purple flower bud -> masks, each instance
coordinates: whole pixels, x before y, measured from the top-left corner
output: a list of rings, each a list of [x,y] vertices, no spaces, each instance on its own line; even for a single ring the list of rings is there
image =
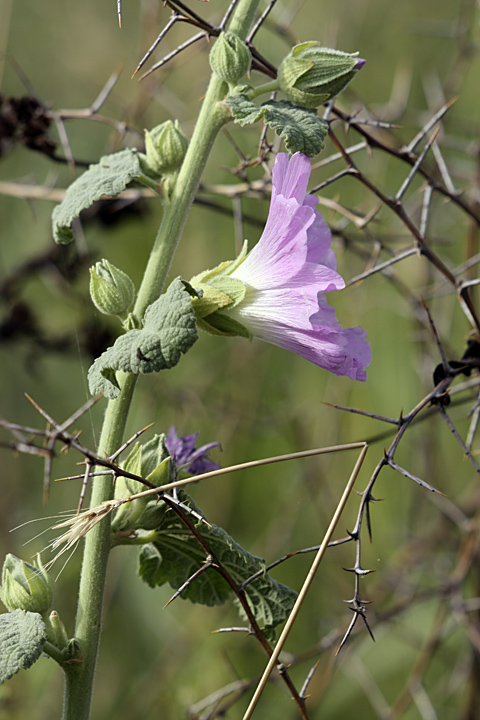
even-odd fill
[[[218,469],[221,465],[211,460],[208,456],[208,451],[214,447],[222,448],[218,442],[212,442],[202,446],[197,449],[195,445],[199,433],[178,437],[175,427],[171,426],[167,435],[165,443],[172,459],[175,463],[177,470],[181,469],[192,475],[198,475]]]

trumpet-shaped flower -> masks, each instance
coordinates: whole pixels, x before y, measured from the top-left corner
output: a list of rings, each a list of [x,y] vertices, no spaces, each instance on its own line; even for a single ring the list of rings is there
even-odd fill
[[[298,152],[290,158],[285,154],[278,154],[273,168],[271,204],[265,229],[258,243],[248,255],[241,254],[236,261],[200,275],[191,280],[192,286],[205,290],[205,308],[209,297],[217,300],[217,306],[200,313],[202,326],[215,332],[253,336],[293,352],[334,373],[362,381],[366,379],[366,369],[371,359],[371,350],[364,330],[359,327],[343,329],[336,318],[335,310],[328,305],[325,294],[345,287],[345,282],[336,270],[336,256],[330,247],[331,233],[321,214],[315,209],[318,199],[306,192],[311,170],[309,159]],[[228,297],[225,302],[218,301],[219,291]]]

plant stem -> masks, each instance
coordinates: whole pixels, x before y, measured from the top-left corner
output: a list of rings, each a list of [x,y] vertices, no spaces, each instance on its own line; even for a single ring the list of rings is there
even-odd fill
[[[152,530],[140,535],[131,535],[128,537],[122,537],[116,538],[114,542],[114,546],[130,546],[134,545],[139,546],[151,543],[158,539],[159,535],[156,530]]]
[[[214,141],[222,126],[231,119],[226,106],[221,102],[225,95],[227,86],[216,76],[212,75],[191,141],[171,195],[166,203],[163,217],[144,275],[134,308],[135,316],[142,318],[146,308],[158,297],[164,286],[172,259]],[[90,531],[86,538],[80,582],[75,635],[80,647],[78,659],[82,661],[64,666],[66,678],[63,720],[89,720],[96,661],[100,637],[103,597],[108,556],[111,545],[109,515]],[[137,377],[119,372],[117,378],[122,389],[119,397],[108,402],[98,450],[99,454],[111,455],[121,444]],[[229,28],[244,40],[253,21],[260,0],[240,0]],[[113,497],[114,487],[110,476],[99,476],[93,482],[91,508]]]
[[[202,107],[184,160],[168,203],[165,207],[164,215],[146,268],[142,284],[138,294],[134,310],[135,315],[141,318],[149,304],[157,298],[163,289],[178,242],[201,179],[202,174],[215,139],[222,126],[232,119],[229,110],[221,101],[225,96],[228,86],[216,76],[212,74]],[[260,0],[240,0],[233,17],[229,29],[244,40],[252,23]]]
[[[74,663],[64,666],[66,680],[64,697],[63,720],[89,720],[96,660],[100,636],[103,599],[108,556],[110,548],[110,517],[109,515],[90,531],[86,537],[80,582],[75,633],[80,648],[79,655],[80,663]],[[117,399],[108,403],[98,450],[99,454],[112,454],[122,441],[129,408],[137,378],[133,375],[124,374],[119,379],[122,384],[122,391]],[[113,497],[114,487],[111,476],[98,476],[93,482],[91,501],[92,508]]]
[[[63,665],[65,658],[61,651],[53,644],[49,640],[43,644],[43,651],[47,654],[58,663],[61,665]]]
[[[256,87],[250,90],[247,94],[248,98],[252,100],[264,94],[268,93],[272,93],[279,90],[279,83],[277,79],[276,79]]]

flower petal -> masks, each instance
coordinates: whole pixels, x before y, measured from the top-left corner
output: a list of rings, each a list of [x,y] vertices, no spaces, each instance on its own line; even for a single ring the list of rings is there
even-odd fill
[[[307,261],[313,263],[321,264],[325,265],[333,270],[337,269],[337,260],[334,252],[330,247],[332,235],[330,230],[319,210],[314,210],[315,216],[314,221],[307,231]]]
[[[166,436],[166,445],[168,450],[178,469],[182,469],[192,475],[197,475],[217,469],[221,466],[208,457],[208,451],[214,447],[220,447],[219,442],[211,442],[197,449],[196,442],[199,433],[185,436],[179,437],[174,426],[171,426]]]
[[[325,298],[315,291],[306,294],[294,293],[290,287],[254,293],[230,312],[233,317],[247,327],[255,337],[300,355],[311,362],[339,375],[345,375],[357,380],[366,380],[364,368],[371,362],[371,352],[369,343],[365,341],[367,333],[360,327],[343,329],[336,319],[335,310],[329,306]]]
[[[274,288],[296,274],[306,261],[307,251],[307,229],[314,221],[314,211],[310,208],[301,206],[293,199],[286,199],[279,195],[271,204],[268,219],[262,236],[257,244],[248,255],[244,261],[231,275],[257,288]]]
[[[304,289],[305,293],[298,289],[293,290],[290,286],[273,290],[249,291],[244,301],[230,311],[229,315],[247,327],[253,335],[266,339],[272,333],[271,327],[283,328],[285,333],[289,328],[294,329],[311,330],[312,326],[309,317],[318,310],[317,289],[313,287]]]
[[[320,328],[309,331],[292,331],[286,334],[280,330],[276,338],[274,334],[269,338],[261,338],[267,341],[299,355],[313,363],[339,376],[347,376],[355,380],[365,381],[367,376],[364,368],[369,364],[371,359],[370,346],[365,340],[367,333],[361,327],[343,329],[339,325],[337,331],[326,333],[324,329]]]
[[[288,155],[284,153],[277,154],[272,173],[272,202],[278,195],[288,198],[295,198],[300,205],[304,203],[307,187],[311,172],[311,167],[309,158],[298,152],[289,159]]]

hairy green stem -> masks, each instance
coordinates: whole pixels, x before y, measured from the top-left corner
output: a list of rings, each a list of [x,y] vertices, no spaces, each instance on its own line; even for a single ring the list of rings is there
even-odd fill
[[[63,665],[65,658],[62,652],[58,648],[58,647],[49,641],[46,641],[43,646],[43,652],[50,656],[54,660],[61,665]]]
[[[134,545],[139,546],[151,543],[158,539],[159,535],[158,530],[153,530],[149,531],[146,531],[140,535],[131,535],[130,533],[128,537],[117,537],[114,542],[112,546],[130,546]]]
[[[164,286],[175,250],[214,141],[221,128],[230,118],[230,113],[222,101],[226,92],[226,85],[216,77],[212,75],[191,141],[171,195],[165,206],[164,215],[147,265],[134,310],[137,317],[142,318],[146,308],[158,297]],[[110,518],[107,516],[90,531],[86,537],[79,591],[75,636],[80,648],[77,661],[64,666],[66,679],[64,702],[63,720],[89,720],[94,677],[101,627],[103,597],[108,557],[111,544]],[[111,455],[121,444],[137,377],[119,373],[118,381],[122,388],[120,396],[108,403],[98,450],[99,454]],[[230,30],[245,40],[259,4],[259,0],[240,0],[230,23]],[[110,476],[99,476],[94,480],[90,507],[94,507],[113,497],[114,487]]]
[[[280,89],[279,83],[280,82],[276,79],[264,84],[251,89],[247,94],[248,98],[252,100],[260,96],[268,93],[272,93]]]
[[[110,546],[110,516],[107,516],[86,535],[80,583],[75,633],[75,638],[79,644],[79,662],[74,662],[64,666],[66,680],[64,697],[63,720],[89,720],[96,661],[100,636],[103,600],[107,563]],[[136,382],[136,375],[124,375],[119,379],[122,384],[122,391],[117,399],[108,403],[98,450],[99,454],[111,454],[121,445],[129,408]],[[94,478],[91,499],[92,508],[113,497],[114,489],[112,477],[107,475]]]
[[[169,199],[165,204],[164,213],[146,268],[144,278],[135,303],[134,314],[141,318],[149,304],[158,297],[164,286],[172,259],[201,178],[206,162],[214,141],[221,127],[231,119],[228,109],[221,101],[225,95],[227,86],[216,77],[212,76],[188,150]]]

